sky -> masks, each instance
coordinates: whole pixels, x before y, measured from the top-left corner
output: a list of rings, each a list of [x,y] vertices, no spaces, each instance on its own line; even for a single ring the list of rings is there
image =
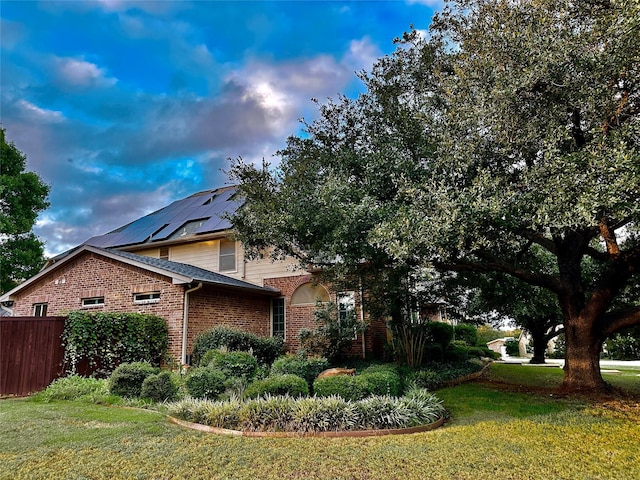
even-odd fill
[[[39,216],[33,231],[45,242],[46,256],[58,254],[191,194],[229,184],[225,171],[231,158],[242,157],[245,161],[278,163],[275,152],[284,146],[288,136],[301,134],[301,118],[311,122],[319,111],[312,98],[323,102],[342,93],[353,98],[364,88],[354,72],[370,69],[375,60],[396,50],[393,40],[411,27],[426,31],[434,11],[443,7],[438,0],[249,2],[245,1],[137,1],[115,0],[73,1],[0,1],[0,121],[8,139],[27,156],[27,170],[35,172],[50,186],[50,207]]]

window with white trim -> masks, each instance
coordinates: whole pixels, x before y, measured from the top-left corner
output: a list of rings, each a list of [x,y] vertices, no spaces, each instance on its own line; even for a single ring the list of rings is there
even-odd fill
[[[100,307],[104,306],[104,296],[99,296],[101,297],[96,297],[82,298],[81,303],[82,301],[82,307]]]
[[[138,293],[134,294],[134,303],[139,304],[146,304],[159,303],[160,299],[160,291],[154,291],[150,292]]]
[[[219,271],[236,271],[236,242],[232,240],[225,239],[221,239],[219,245]]]
[[[36,317],[43,317],[47,316],[48,303],[35,303],[37,304],[33,304],[33,316]]]
[[[339,292],[337,295],[338,315],[338,319],[341,325],[349,316],[356,316],[355,303],[355,296],[354,292]],[[357,337],[357,331],[354,326],[354,341]]]
[[[279,337],[285,340],[285,301],[284,297],[272,299],[271,310],[271,332],[273,337]]]

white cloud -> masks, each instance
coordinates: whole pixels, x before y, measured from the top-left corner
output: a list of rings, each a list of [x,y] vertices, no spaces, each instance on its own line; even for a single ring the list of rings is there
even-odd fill
[[[32,103],[22,99],[17,102],[18,106],[22,111],[25,118],[28,118],[33,120],[51,123],[55,123],[62,122],[64,119],[62,112],[40,108]]]
[[[59,79],[70,86],[79,87],[108,86],[114,85],[118,79],[106,76],[106,71],[95,64],[84,60],[79,60],[71,58],[65,58],[55,57],[54,64],[57,69],[57,75]]]
[[[366,37],[359,40],[353,40],[350,42],[349,51],[344,56],[342,62],[348,67],[354,71],[366,70],[370,70],[372,66],[381,55],[381,53],[377,46],[372,42],[370,38]]]

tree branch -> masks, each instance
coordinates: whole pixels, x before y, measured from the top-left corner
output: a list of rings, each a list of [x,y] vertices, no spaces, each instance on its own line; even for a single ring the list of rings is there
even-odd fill
[[[599,330],[603,337],[608,337],[625,328],[632,327],[640,324],[640,307],[637,307],[629,309],[611,312],[608,313],[603,316],[601,321]]]
[[[434,262],[434,266],[438,269],[459,272],[474,272],[478,273],[499,272],[508,274],[525,282],[531,285],[537,286],[548,289],[555,293],[560,293],[562,286],[560,280],[554,276],[528,271],[524,269],[518,268],[513,265],[497,261],[477,261],[477,262],[457,260],[451,263],[439,262]]]

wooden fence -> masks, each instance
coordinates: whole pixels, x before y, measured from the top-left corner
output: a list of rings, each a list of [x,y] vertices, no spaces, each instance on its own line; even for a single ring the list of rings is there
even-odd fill
[[[15,395],[22,396],[45,388],[63,373],[62,364],[64,353],[61,341],[61,335],[64,329],[65,317],[0,317],[0,395]]]

